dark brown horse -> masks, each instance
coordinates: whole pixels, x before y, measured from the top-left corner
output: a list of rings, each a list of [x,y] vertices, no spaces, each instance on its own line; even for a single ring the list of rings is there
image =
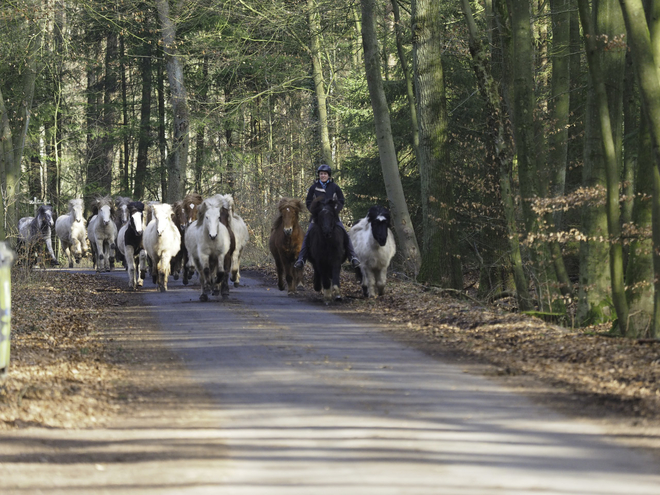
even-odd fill
[[[277,269],[279,290],[285,290],[285,280],[289,294],[294,294],[298,285],[302,282],[302,270],[297,270],[293,267],[301,248],[304,235],[303,231],[299,224],[299,216],[303,208],[302,200],[291,198],[282,198],[278,205],[279,212],[272,225],[269,243],[270,251],[274,257]]]
[[[202,196],[194,191],[186,195],[183,200],[177,201],[174,205],[174,222],[181,234],[181,249],[177,255],[171,260],[171,271],[174,276],[175,280],[178,279],[178,274],[183,271],[183,284],[187,285],[194,272],[192,265],[188,263],[188,253],[184,243],[185,231],[189,224],[197,220],[197,216],[198,208],[201,204],[203,200]]]

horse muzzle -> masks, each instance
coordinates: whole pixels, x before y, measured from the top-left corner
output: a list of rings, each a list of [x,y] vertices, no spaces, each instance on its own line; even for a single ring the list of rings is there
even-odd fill
[[[293,231],[293,228],[284,228],[283,231],[286,236],[291,236]]]

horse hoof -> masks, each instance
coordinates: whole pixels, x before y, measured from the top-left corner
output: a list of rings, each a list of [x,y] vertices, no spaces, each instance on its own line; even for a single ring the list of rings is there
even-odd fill
[[[200,294],[199,300],[202,302],[207,302],[208,300],[209,299],[207,294],[202,294],[201,296]]]
[[[176,273],[172,275],[174,276],[173,277],[175,281],[179,279],[179,275],[180,274]]]
[[[335,296],[334,300],[337,301],[341,301],[343,300],[341,295],[336,295],[338,296]]]
[[[239,287],[240,285],[240,283],[238,282],[234,282],[234,287]]]

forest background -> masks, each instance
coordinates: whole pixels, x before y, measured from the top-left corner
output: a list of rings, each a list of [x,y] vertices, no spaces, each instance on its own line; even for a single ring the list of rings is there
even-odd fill
[[[545,316],[575,327],[612,321],[612,332],[631,337],[657,337],[660,332],[660,255],[660,180],[657,152],[660,141],[659,0],[538,0],[453,0],[279,0],[121,1],[5,0],[0,8],[0,176],[2,198],[0,238],[15,239],[18,218],[33,214],[35,204],[46,202],[62,215],[70,198],[110,194],[173,203],[192,190],[204,195],[230,192],[249,227],[253,246],[265,252],[275,205],[281,196],[303,197],[320,163],[328,163],[347,196],[343,219],[350,225],[376,203],[390,206],[398,249],[395,268],[420,282],[460,292],[471,286],[485,302],[513,295],[517,310]]]

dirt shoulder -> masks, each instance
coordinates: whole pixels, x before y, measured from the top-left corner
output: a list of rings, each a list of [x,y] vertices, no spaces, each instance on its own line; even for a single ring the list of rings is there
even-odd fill
[[[39,273],[26,284],[14,284],[12,325],[12,358],[9,376],[0,385],[0,430],[36,426],[56,428],[89,428],[108,425],[124,417],[157,419],[164,410],[187,411],[207,402],[204,392],[190,387],[183,364],[164,347],[155,330],[139,318],[139,295],[126,291],[123,284],[103,276],[52,271]],[[405,344],[461,365],[468,372],[483,374],[573,417],[605,423],[610,431],[629,442],[660,453],[660,345],[599,336],[592,330],[566,330],[535,318],[513,314],[452,297],[401,280],[388,284],[386,296],[375,300],[364,300],[355,282],[346,274],[343,284],[344,301],[326,308],[349,317],[387,323],[391,335]],[[268,267],[251,272],[275,287],[273,270]],[[309,289],[296,296],[322,304],[320,296]],[[176,413],[169,417],[190,417]]]

